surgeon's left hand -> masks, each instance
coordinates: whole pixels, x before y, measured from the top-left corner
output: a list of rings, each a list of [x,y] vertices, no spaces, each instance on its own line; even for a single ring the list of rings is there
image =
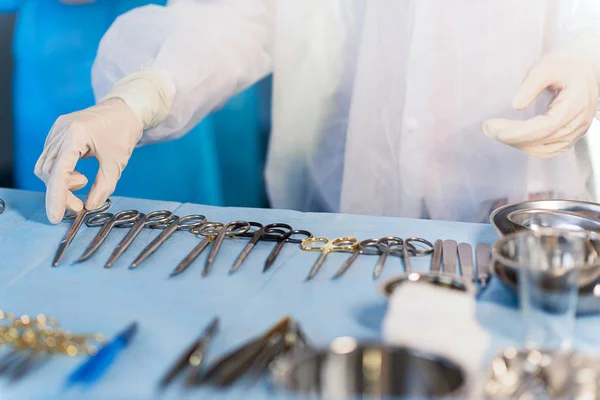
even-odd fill
[[[525,121],[501,119],[491,119],[484,122],[483,128],[487,136],[516,148],[530,155],[542,158],[550,158],[570,149],[588,130],[593,120],[596,110],[599,92],[600,78],[600,37],[588,35],[580,38],[564,49],[549,54],[540,59],[528,73],[513,101],[513,107],[519,111],[528,107],[540,93],[547,89],[552,90],[557,94],[545,115],[540,115]]]

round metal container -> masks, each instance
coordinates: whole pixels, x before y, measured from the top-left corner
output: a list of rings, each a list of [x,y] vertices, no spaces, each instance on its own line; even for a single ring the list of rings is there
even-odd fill
[[[416,398],[445,397],[463,398],[467,388],[465,373],[459,365],[447,359],[404,347],[393,347],[380,344],[358,344],[352,337],[342,337],[334,340],[328,349],[313,352],[288,362],[286,366],[278,365],[274,374],[275,384],[288,391],[294,392],[302,398],[348,399],[405,397]]]
[[[570,232],[574,235],[581,235],[585,240],[589,240],[589,244],[586,248],[586,254],[578,255],[583,259],[590,261],[579,268],[579,279],[578,284],[579,288],[578,313],[583,314],[600,312],[600,262],[598,256],[598,252],[600,248],[600,235],[590,232]],[[518,282],[518,260],[521,249],[517,245],[519,239],[532,233],[525,231],[506,236],[497,241],[493,246],[491,268],[492,274],[499,279],[501,283],[516,295]],[[550,272],[544,281],[551,295],[552,285],[561,285],[560,276],[553,276]],[[540,235],[552,231],[546,229],[538,232]],[[552,301],[550,295],[548,301]]]
[[[598,232],[599,225],[595,223],[582,221],[582,219],[587,219],[600,223],[600,204],[576,201],[558,200],[541,200],[539,201],[530,201],[507,205],[499,208],[493,211],[490,217],[490,221],[500,236],[502,236],[529,229],[526,225],[517,223],[513,220],[509,219],[509,215],[518,211],[531,210],[535,212],[546,210],[562,212],[563,216],[574,215],[579,217],[579,222],[572,220],[565,222],[565,218],[553,218],[557,226],[545,225],[549,227],[564,228],[568,225],[574,224],[582,228]]]

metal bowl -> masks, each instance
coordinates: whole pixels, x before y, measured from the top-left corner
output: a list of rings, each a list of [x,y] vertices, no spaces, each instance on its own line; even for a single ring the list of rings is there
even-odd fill
[[[548,211],[557,211],[563,216],[555,214],[552,218],[553,222],[556,226],[549,226],[557,228],[565,227],[564,218],[565,215],[574,215],[580,218],[574,222],[576,226],[596,232],[600,232],[598,225],[591,222],[585,222],[582,220],[595,221],[600,224],[600,204],[586,202],[562,200],[542,200],[540,201],[530,201],[507,205],[499,208],[493,211],[490,217],[490,221],[500,236],[502,236],[529,229],[528,227],[510,220],[509,215],[517,211],[525,210]],[[572,218],[568,224],[572,224],[574,220]],[[585,228],[579,225],[585,223]]]
[[[508,220],[529,230],[537,230],[547,228],[551,228],[574,231],[585,231],[600,232],[600,220],[592,219],[588,217],[579,215],[575,213],[565,211],[533,209],[523,209],[512,212],[507,216]]]
[[[495,243],[493,249],[491,268],[492,274],[500,280],[502,284],[516,294],[519,276],[519,269],[524,257],[534,254],[541,260],[549,265],[558,262],[573,262],[579,270],[578,288],[579,292],[578,313],[595,313],[600,311],[600,259],[599,255],[600,243],[600,235],[593,232],[567,232],[571,236],[581,236],[581,248],[571,250],[573,254],[568,254],[568,250],[563,250],[562,254],[557,250],[561,245],[560,234],[565,234],[565,231],[553,229],[544,229],[534,232],[525,231],[506,236]],[[559,274],[553,274],[553,268],[548,268],[543,277],[544,286],[548,294],[548,301],[552,302],[553,289],[563,286],[565,277]],[[528,247],[525,239],[534,235],[540,239],[539,246],[535,253]],[[563,256],[557,258],[557,254]],[[560,296],[556,296],[559,302]]]
[[[358,344],[354,338],[342,337],[334,340],[328,349],[312,352],[288,362],[285,367],[279,366],[279,370],[274,375],[274,380],[277,385],[285,390],[297,393],[303,398],[311,398],[354,399],[364,397],[373,398],[410,396],[420,398],[452,396],[458,398],[463,397],[466,392],[466,377],[463,369],[457,364],[445,358],[404,347],[396,347],[379,344]]]
[[[391,278],[383,282],[380,288],[380,292],[387,297],[391,296],[392,293],[398,286],[407,282],[424,282],[454,290],[458,290],[464,292],[474,295],[476,294],[475,286],[470,282],[458,276],[446,274],[439,272],[426,272],[420,273],[415,272]]]

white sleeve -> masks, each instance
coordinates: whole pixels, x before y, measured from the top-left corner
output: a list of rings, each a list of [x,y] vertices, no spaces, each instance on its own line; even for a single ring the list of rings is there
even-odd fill
[[[568,23],[567,30],[568,36],[572,37],[584,33],[590,33],[600,35],[600,1],[596,0],[575,0],[572,16]]]
[[[575,50],[587,60],[592,68],[600,91],[600,0],[576,0],[572,14],[567,26],[565,38],[567,41],[566,47]],[[600,118],[600,100],[598,103],[596,118]]]
[[[146,79],[141,86],[154,88],[151,92],[141,90],[136,94],[128,93],[131,99],[138,95],[139,103],[158,103],[151,100],[144,100],[142,93],[151,93],[157,98],[165,98],[156,88],[162,86],[162,92],[168,92],[168,101],[158,101],[163,105],[164,115],[145,118],[159,122],[145,124],[146,128],[141,144],[182,137],[208,114],[232,96],[250,86],[271,72],[273,31],[275,0],[170,0],[166,6],[150,5],[134,9],[118,18],[110,28],[101,41],[92,71],[92,81],[96,99],[102,99],[118,84],[141,72],[154,79]],[[125,89],[121,88],[121,92],[134,91],[131,84]]]

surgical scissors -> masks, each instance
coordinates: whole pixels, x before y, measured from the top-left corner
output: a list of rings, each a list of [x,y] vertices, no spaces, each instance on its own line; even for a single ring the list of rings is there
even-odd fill
[[[301,249],[308,251],[320,251],[321,254],[311,269],[306,280],[308,281],[314,278],[324,262],[327,255],[331,252],[353,252],[359,244],[359,240],[354,237],[341,237],[331,240],[327,238],[308,238],[303,240],[301,244]]]
[[[223,227],[219,230],[207,259],[202,273],[202,277],[206,277],[210,269],[214,262],[222,244],[226,236],[233,234],[235,235],[235,231],[237,230],[239,226],[248,226],[248,229],[250,229],[250,223],[245,221],[233,221],[223,226]]]
[[[170,275],[172,277],[180,274],[186,270],[209,245],[213,242],[224,225],[218,222],[208,222],[203,225],[192,228],[190,232],[196,235],[200,235],[204,236],[203,240],[191,250],[189,254],[181,261]],[[230,230],[230,235],[238,235],[246,232],[251,228],[250,223],[244,223],[246,224],[237,225]]]
[[[367,239],[361,242],[355,249],[350,257],[342,265],[332,278],[333,279],[339,278],[346,272],[356,259],[359,254],[380,255],[379,259],[373,272],[373,279],[377,279],[381,274],[383,267],[388,255],[395,246],[403,246],[403,240],[396,237],[388,237],[384,238]],[[375,248],[374,251],[369,249]]]
[[[290,225],[282,223],[274,223],[264,226],[257,222],[249,222],[250,226],[258,228],[256,231],[250,231],[252,234],[252,238],[246,245],[235,261],[228,274],[232,274],[238,270],[243,262],[248,256],[259,241],[267,234],[274,232],[281,237],[287,233],[293,231],[293,229]]]
[[[407,274],[412,272],[412,269],[410,261],[410,255],[418,256],[429,255],[434,251],[434,245],[430,242],[425,239],[416,237],[412,237],[404,240],[404,244],[405,244],[402,248],[404,262],[405,272]],[[411,243],[420,243],[425,245],[425,249],[419,249]],[[409,246],[411,246],[410,249],[411,254],[409,254]]]
[[[175,232],[179,230],[189,230],[194,227],[206,223],[206,216],[195,214],[182,217],[174,216],[168,223],[162,224],[153,224],[152,227],[159,228],[165,228],[140,254],[132,263],[129,268],[132,269],[136,268],[157,250]]]
[[[289,231],[280,237],[264,264],[263,273],[267,272],[270,267],[274,264],[275,260],[281,251],[285,243],[292,243],[301,244],[303,240],[291,238],[292,236],[299,235],[303,235],[307,238],[312,238],[313,236],[311,232],[304,230],[292,230],[294,231]]]
[[[87,260],[98,250],[114,227],[131,227],[140,218],[141,214],[138,210],[126,210],[115,214],[109,213],[102,213],[91,216],[85,224],[89,227],[101,227],[101,228],[93,240],[85,251],[76,262],[82,262]]]
[[[129,247],[140,233],[144,227],[148,226],[151,227],[155,225],[160,225],[168,223],[173,217],[172,212],[164,210],[154,211],[147,214],[141,213],[138,220],[133,225],[127,234],[116,247],[106,263],[104,267],[109,269],[117,260]]]
[[[85,208],[75,214],[69,212],[64,216],[63,221],[73,220],[72,224],[61,241],[53,261],[52,266],[54,267],[58,266],[66,251],[78,232],[86,217],[104,212],[110,207],[111,203],[110,199],[107,199],[105,203],[100,208],[93,210],[88,210]]]

